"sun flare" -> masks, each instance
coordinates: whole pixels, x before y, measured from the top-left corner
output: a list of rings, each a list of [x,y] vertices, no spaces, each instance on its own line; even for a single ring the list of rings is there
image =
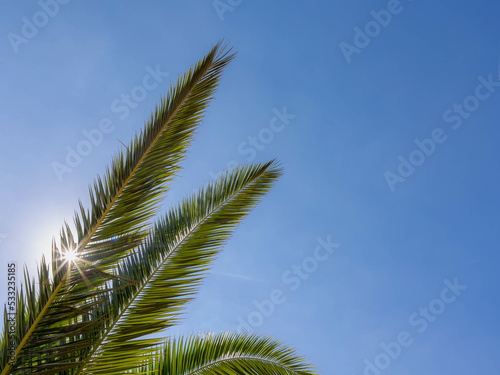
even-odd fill
[[[78,260],[77,254],[76,250],[69,250],[64,253],[64,258],[69,262],[74,262]]]

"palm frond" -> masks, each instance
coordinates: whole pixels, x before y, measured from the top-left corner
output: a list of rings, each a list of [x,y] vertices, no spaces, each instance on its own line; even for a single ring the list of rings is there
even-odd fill
[[[307,362],[292,349],[285,346],[277,340],[248,333],[226,333],[191,336],[187,338],[171,339],[159,347],[152,359],[148,359],[146,363],[131,373],[147,375],[173,374],[194,375],[225,375],[229,374],[248,375],[313,375],[317,373]]]
[[[87,369],[92,375],[120,373],[118,369],[132,368],[136,362],[136,356],[150,352],[151,345],[158,343],[159,339],[143,339],[144,336],[158,332],[174,325],[177,321],[182,308],[194,295],[212,260],[240,221],[270,189],[281,173],[280,167],[274,162],[237,168],[185,200],[176,208],[171,210],[165,217],[157,222],[151,236],[138,252],[126,259],[117,271],[125,279],[137,281],[131,284],[116,279],[114,283],[115,291],[110,292],[110,310],[115,315],[111,317],[109,327],[101,339],[101,344],[95,348],[95,355]],[[123,285],[124,289],[117,289]]]
[[[2,374],[45,373],[55,373],[57,366],[73,368],[91,347],[92,342],[106,326],[106,320],[102,317],[98,323],[89,318],[110,291],[108,284],[114,280],[113,269],[147,238],[147,224],[158,210],[160,199],[177,171],[194,132],[215,91],[223,70],[234,56],[219,42],[202,60],[182,76],[161,102],[144,128],[131,142],[126,152],[121,152],[113,160],[103,178],[97,177],[90,189],[91,209],[85,210],[80,202],[80,211],[75,216],[76,235],[72,233],[69,226],[65,225],[61,233],[60,249],[54,243],[50,265],[42,261],[38,272],[39,290],[35,291],[32,280],[26,275],[26,290],[18,305],[16,316],[16,361],[11,365],[3,354],[8,343],[2,336],[0,355]],[[80,260],[78,267],[74,267],[62,255],[69,250],[75,250]],[[77,340],[83,332],[87,335],[86,346]]]

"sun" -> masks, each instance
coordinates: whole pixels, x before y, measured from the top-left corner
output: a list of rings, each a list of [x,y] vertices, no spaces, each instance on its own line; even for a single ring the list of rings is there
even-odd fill
[[[75,262],[79,259],[78,258],[76,250],[72,249],[65,251],[63,255],[66,260],[66,261],[71,262]]]

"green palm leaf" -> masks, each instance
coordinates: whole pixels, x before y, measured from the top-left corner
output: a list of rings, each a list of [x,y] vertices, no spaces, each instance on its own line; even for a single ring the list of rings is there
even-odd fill
[[[175,324],[182,307],[192,298],[210,263],[239,222],[269,190],[281,173],[281,169],[274,162],[237,168],[182,202],[178,207],[170,211],[166,217],[157,222],[151,236],[138,252],[126,260],[119,268],[119,274],[127,279],[137,281],[131,285],[120,281],[115,282],[116,291],[111,292],[110,298],[113,302],[111,308],[115,316],[105,335],[101,339],[102,343],[96,351],[96,356],[88,369],[92,374],[111,374],[118,367],[131,369],[136,363],[136,355],[148,353],[151,345],[157,343],[160,339],[136,339],[146,335],[158,332]],[[121,283],[128,286],[124,289],[118,289]]]
[[[221,333],[215,334],[192,336],[188,338],[172,339],[164,343],[157,351],[155,357],[132,373],[153,375],[168,374],[197,375],[227,375],[231,374],[246,375],[310,375],[317,374],[307,362],[292,349],[271,338],[257,336],[253,334]]]

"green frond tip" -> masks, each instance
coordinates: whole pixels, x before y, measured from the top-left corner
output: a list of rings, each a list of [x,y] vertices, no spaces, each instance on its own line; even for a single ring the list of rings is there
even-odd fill
[[[105,265],[114,266],[121,255],[138,245],[147,233],[149,222],[158,211],[160,202],[170,183],[180,169],[180,164],[192,139],[195,130],[200,124],[205,111],[213,97],[224,69],[236,56],[219,41],[205,57],[178,78],[177,84],[171,87],[141,131],[131,141],[126,151],[122,150],[113,160],[104,177],[97,177],[90,189],[91,211],[86,211],[81,208],[75,219],[78,237],[78,245],[81,259],[94,262],[98,261],[101,267]],[[127,238],[117,247],[116,238]]]
[[[226,375],[230,374],[247,375],[314,375],[318,374],[296,351],[269,337],[261,337],[255,334],[245,333],[225,333],[200,335],[170,339],[158,348],[156,355],[132,373],[153,375],[168,374],[199,375]]]

